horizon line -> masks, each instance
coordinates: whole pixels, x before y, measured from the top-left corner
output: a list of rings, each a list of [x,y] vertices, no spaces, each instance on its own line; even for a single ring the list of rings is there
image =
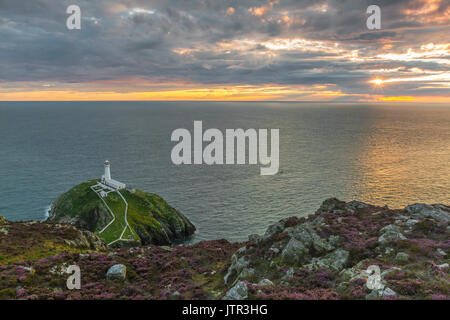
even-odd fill
[[[421,104],[425,103],[436,104],[450,104],[450,102],[442,101],[432,101],[428,102],[420,101],[403,101],[399,100],[379,101],[355,101],[351,100],[345,101],[331,101],[325,100],[321,101],[313,100],[0,100],[0,103],[9,102],[216,102],[239,103],[247,102],[252,103],[362,103],[385,104],[393,103],[400,104]]]

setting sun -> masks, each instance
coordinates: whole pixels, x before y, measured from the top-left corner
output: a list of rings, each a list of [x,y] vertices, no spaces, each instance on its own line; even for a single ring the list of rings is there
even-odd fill
[[[385,81],[379,78],[377,78],[370,81],[370,83],[372,83],[376,85],[377,86],[381,86],[384,82]]]

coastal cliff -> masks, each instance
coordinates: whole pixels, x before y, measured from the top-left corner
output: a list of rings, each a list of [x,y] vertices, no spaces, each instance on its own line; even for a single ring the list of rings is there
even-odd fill
[[[450,241],[450,206],[415,204],[396,211],[355,201],[349,202],[327,199],[315,213],[305,218],[290,217],[268,227],[263,235],[250,235],[248,241],[241,243],[231,243],[225,240],[204,241],[193,245],[163,246],[147,245],[129,248],[107,248],[92,232],[79,230],[69,225],[52,222],[10,222],[0,218],[0,299],[450,299],[450,276],[449,261]],[[67,290],[65,269],[72,264],[78,265],[82,273],[81,290]]]

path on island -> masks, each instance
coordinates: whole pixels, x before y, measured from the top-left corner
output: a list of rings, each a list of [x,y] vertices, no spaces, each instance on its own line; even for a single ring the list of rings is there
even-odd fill
[[[113,218],[99,233],[100,234],[102,233],[110,227],[113,222],[114,224],[116,217],[114,213],[100,194],[102,191],[107,195],[112,192],[117,193],[125,204],[124,215],[125,226],[120,235],[117,239],[112,241],[106,244],[109,246],[119,241],[134,241],[129,239],[124,239],[123,236],[128,228],[133,235],[133,231],[127,220],[128,207],[128,203],[118,189],[114,189],[107,187],[100,183],[98,183],[90,187],[92,191],[94,191],[104,204]]]

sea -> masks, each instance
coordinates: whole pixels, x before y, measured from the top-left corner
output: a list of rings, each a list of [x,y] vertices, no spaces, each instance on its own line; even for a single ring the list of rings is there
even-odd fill
[[[262,234],[269,225],[285,217],[313,214],[325,199],[335,197],[345,201],[356,200],[392,208],[400,208],[413,203],[441,203],[450,205],[450,104],[398,104],[259,102],[0,102],[0,214],[11,220],[44,220],[51,204],[58,196],[79,183],[100,177],[103,173],[103,162],[110,160],[112,177],[129,185],[161,196],[191,220],[197,226],[197,232],[191,241],[226,239],[230,241],[244,241],[249,234]],[[280,171],[276,176],[261,176],[259,165],[173,165],[170,152],[176,143],[170,140],[174,129],[183,128],[193,132],[194,121],[202,121],[204,130],[209,128],[226,129],[279,129]]]

